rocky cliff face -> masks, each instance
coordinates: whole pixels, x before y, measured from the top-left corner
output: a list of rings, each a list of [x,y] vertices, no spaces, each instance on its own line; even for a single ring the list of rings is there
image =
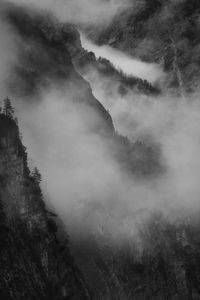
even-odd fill
[[[0,296],[2,300],[11,299],[32,299],[92,299],[86,284],[70,253],[68,243],[68,237],[63,228],[56,224],[56,216],[46,208],[40,186],[40,175],[36,168],[32,173],[28,167],[26,150],[20,139],[18,127],[15,120],[11,117],[1,113],[0,118],[0,221]]]

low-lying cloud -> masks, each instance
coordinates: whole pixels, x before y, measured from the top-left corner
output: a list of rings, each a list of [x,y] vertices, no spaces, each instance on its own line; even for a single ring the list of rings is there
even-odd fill
[[[102,46],[95,45],[93,42],[88,39],[87,38],[82,32],[80,35],[83,48],[94,53],[97,58],[101,57],[106,59],[110,61],[117,69],[122,70],[125,74],[137,77],[148,81],[152,83],[159,82],[160,82],[164,79],[165,75],[160,65],[159,64],[151,63],[146,63],[136,59],[130,57],[124,53],[111,47],[106,45]]]
[[[72,104],[70,98],[74,93],[67,90],[66,98],[54,92],[45,95],[41,104],[36,104],[31,107],[17,104],[17,109],[23,136],[24,143],[28,146],[28,151],[33,160],[39,167],[43,176],[43,188],[45,193],[70,229],[72,234],[80,234],[85,235],[96,234],[102,231],[108,232],[114,236],[122,239],[128,235],[128,226],[131,233],[135,229],[133,225],[136,220],[131,218],[139,210],[154,208],[154,200],[147,185],[142,185],[141,183],[132,181],[126,173],[121,170],[119,165],[112,155],[108,148],[104,139],[90,130],[86,124],[85,118],[92,119],[89,110],[83,118],[82,110]]]
[[[118,83],[114,83],[106,79],[91,68],[85,76],[90,83],[94,94],[111,114],[116,130],[121,134],[128,137],[132,140],[142,139],[143,140],[147,139],[161,146],[163,163],[166,167],[165,174],[159,179],[150,180],[154,187],[147,186],[150,190],[144,201],[147,210],[153,205],[153,210],[158,208],[161,211],[176,218],[182,214],[184,210],[190,212],[200,208],[199,195],[200,190],[197,183],[200,175],[200,165],[198,162],[198,155],[200,143],[200,104],[197,96],[190,95],[184,99],[167,94],[155,98],[143,95],[137,92],[129,91],[126,96],[121,96],[118,92]],[[145,187],[146,182],[143,182],[140,187]],[[172,211],[176,212],[174,216]]]
[[[6,92],[5,86],[6,84],[7,79],[8,80],[12,73],[11,72],[12,65],[16,63],[17,59],[17,48],[18,38],[14,36],[12,30],[8,24],[7,24],[2,20],[0,15],[0,28],[1,26],[0,37],[1,42],[0,49],[0,97],[4,97]]]
[[[124,1],[118,0],[33,0],[35,1],[29,0],[11,0],[9,1],[19,5],[22,4],[32,8],[41,9],[54,13],[60,20],[77,24],[88,25],[99,25],[104,26],[108,25],[116,14],[128,8],[131,4],[131,0],[122,0]]]
[[[68,85],[64,91],[49,90],[42,93],[42,102],[34,101],[32,103],[16,100],[15,104],[23,137],[24,144],[28,146],[28,152],[32,162],[40,168],[43,178],[43,190],[70,230],[71,234],[78,234],[86,237],[92,233],[104,235],[107,231],[114,241],[118,239],[123,241],[134,234],[138,223],[143,222],[155,211],[160,211],[176,220],[186,213],[199,210],[199,201],[200,187],[198,181],[200,174],[199,154],[200,142],[200,106],[198,100],[187,101],[169,96],[153,98],[139,95],[130,91],[126,96],[122,97],[115,88],[97,74],[87,75],[96,96],[110,112],[113,118],[116,129],[122,134],[127,136],[131,139],[149,138],[161,146],[163,163],[166,168],[165,172],[160,178],[138,179],[131,177],[129,173],[121,169],[118,163],[107,146],[106,139],[92,131],[89,125],[96,122],[95,117],[89,107],[80,106],[74,103],[76,91],[83,94],[87,97],[87,93],[78,86]],[[14,35],[4,34],[5,42],[0,44],[0,63],[2,67],[0,71],[0,78],[5,78],[9,75],[7,69],[17,57],[15,51],[10,53],[5,51],[6,41],[11,42]],[[3,64],[5,58],[6,64]]]

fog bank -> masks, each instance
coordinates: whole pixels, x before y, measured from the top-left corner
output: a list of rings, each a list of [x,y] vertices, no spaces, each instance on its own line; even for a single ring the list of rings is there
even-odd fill
[[[118,93],[116,88],[96,73],[87,74],[93,92],[97,97],[110,112],[117,130],[122,134],[134,140],[150,140],[161,146],[162,162],[165,167],[165,172],[158,177],[138,178],[132,176],[121,168],[109,149],[103,136],[93,132],[88,124],[96,124],[96,116],[92,112],[89,106],[78,105],[75,100],[78,96],[87,99],[89,90],[75,82],[66,82],[66,88],[59,92],[55,89],[51,90],[42,90],[41,101],[35,97],[28,101],[22,98],[15,101],[16,112],[23,137],[23,142],[28,148],[28,152],[32,165],[37,165],[42,174],[43,180],[42,185],[46,200],[51,202],[67,226],[72,236],[77,235],[86,238],[93,234],[105,236],[108,232],[110,242],[129,240],[136,233],[138,224],[144,223],[152,213],[159,211],[166,215],[174,221],[199,210],[200,205],[199,201],[200,187],[198,181],[200,174],[199,152],[200,144],[200,107],[198,98],[185,100],[166,95],[159,98],[147,97],[131,91],[123,97]],[[16,47],[8,48],[12,51],[5,51],[5,45],[17,44],[15,40],[16,36],[11,30],[7,36],[7,27],[3,26],[1,35],[0,52],[0,78],[3,84],[5,79],[10,75],[9,71],[14,61],[18,59]],[[126,64],[126,56],[120,55],[122,64]],[[31,46],[39,50],[43,49],[33,42]],[[8,89],[5,96],[10,96]],[[73,77],[69,79],[73,81]]]
[[[152,83],[159,81],[159,82],[163,79],[165,75],[161,68],[158,64],[146,63],[136,59],[134,59],[130,57],[124,53],[111,47],[106,45],[102,46],[99,46],[95,44],[87,38],[84,34],[80,32],[81,41],[83,48],[87,50],[87,51],[91,51],[95,54],[96,58],[102,57],[110,61],[117,69],[122,70],[125,74],[137,77],[148,81]]]
[[[34,8],[51,12],[58,18],[62,21],[69,22],[76,24],[87,25],[96,25],[104,27],[108,25],[116,14],[123,11],[128,8],[132,4],[130,0],[122,0],[124,1],[118,0],[33,0],[35,1],[29,0],[11,0],[9,1],[17,4],[21,4],[31,8]]]
[[[158,99],[138,97],[138,101],[132,101],[131,97],[126,99],[114,98],[108,98],[110,104],[104,99],[105,107],[109,108],[117,129],[123,128],[123,133],[134,139],[149,138],[161,146],[162,154],[162,162],[166,169],[164,173],[158,177],[142,178],[138,179],[131,176],[123,170],[108,149],[106,140],[97,134],[94,134],[86,124],[86,118],[94,123],[90,110],[83,112],[81,107],[77,108],[71,101],[74,91],[67,88],[66,97],[54,91],[44,94],[42,103],[27,107],[22,103],[17,110],[23,134],[23,141],[28,147],[28,152],[35,165],[39,166],[43,177],[43,191],[67,226],[72,238],[77,236],[86,239],[91,236],[100,236],[108,239],[112,243],[128,241],[136,234],[139,226],[147,221],[154,212],[162,212],[171,222],[176,222],[199,211],[200,207],[199,197],[200,191],[198,180],[200,173],[199,153],[200,141],[200,104],[198,100],[191,102],[184,102],[179,99],[172,99],[165,97]]]

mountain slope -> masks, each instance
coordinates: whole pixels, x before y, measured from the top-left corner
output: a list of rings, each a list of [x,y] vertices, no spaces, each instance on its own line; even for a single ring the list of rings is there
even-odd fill
[[[149,144],[143,141],[132,142],[116,133],[113,124],[112,119],[109,113],[97,99],[93,96],[91,88],[87,81],[79,74],[84,71],[80,66],[80,60],[83,58],[86,63],[88,54],[82,49],[78,32],[72,25],[59,22],[49,15],[35,11],[30,11],[27,9],[12,5],[6,5],[4,15],[7,21],[21,40],[18,51],[19,54],[17,62],[12,69],[12,74],[8,82],[9,91],[14,98],[21,97],[27,101],[41,101],[43,94],[47,91],[54,89],[59,91],[66,100],[66,105],[69,102],[81,109],[84,121],[90,129],[100,135],[105,139],[105,143],[123,168],[130,170],[133,174],[146,175],[159,172],[163,169],[160,163],[160,151],[158,145]],[[117,73],[112,66],[108,65],[108,78],[110,73],[114,73],[114,80],[121,75]],[[157,93],[156,89],[147,84],[147,93]],[[92,60],[99,69],[99,63],[94,60],[94,55],[90,55],[93,57],[88,63]],[[133,85],[140,85],[137,80],[131,79],[131,86],[133,80]],[[141,88],[143,89],[145,85],[141,84]],[[128,79],[126,85],[130,82]]]
[[[34,101],[33,98],[41,99],[43,93],[48,90],[57,89],[64,92],[68,87],[68,83],[70,86],[71,98],[79,104],[82,103],[86,106],[90,107],[96,116],[97,127],[104,127],[105,131],[113,128],[111,117],[97,99],[95,99],[89,85],[76,71],[73,66],[69,52],[65,44],[63,37],[69,40],[74,39],[74,33],[66,35],[64,26],[57,26],[56,21],[48,15],[41,14],[38,12],[33,12],[14,5],[5,5],[4,17],[8,23],[12,26],[14,31],[21,41],[18,52],[19,53],[17,61],[12,70],[12,74],[7,84],[9,91],[14,97],[18,96],[24,98],[28,101]]]
[[[40,175],[36,168],[32,173],[28,168],[26,151],[20,140],[18,125],[7,109],[6,113],[0,113],[0,217],[0,270],[0,293],[1,299],[16,299],[23,300],[34,299],[77,299],[84,300],[92,298],[86,284],[70,253],[68,243],[68,237],[63,228],[56,224],[55,220],[55,215],[48,211],[45,205],[40,185]]]
[[[19,130],[8,100],[7,106],[0,115],[0,252],[0,299],[43,299],[62,300],[67,299],[88,300],[92,298],[89,290],[69,251],[68,236],[54,214],[49,211],[45,205],[40,186],[40,175],[37,169],[31,172],[28,167],[26,151],[21,142]],[[157,95],[156,91],[151,86],[130,77],[130,86],[123,74],[116,71],[110,63],[101,59],[97,62],[93,53],[87,53],[82,49],[78,32],[72,25],[60,23],[47,14],[25,10],[16,6],[6,4],[4,14],[5,18],[20,41],[18,58],[7,83],[11,94],[17,98],[30,103],[43,101],[43,93],[53,89],[58,90],[66,99],[66,108],[71,103],[83,113],[84,123],[90,126],[91,132],[100,136],[114,157],[129,175],[142,179],[151,178],[162,174],[159,145],[151,144],[145,140],[131,142],[128,138],[121,136],[115,131],[111,117],[104,107],[95,98],[88,83],[81,76],[91,65],[106,78],[120,81],[125,88],[132,88],[148,95]],[[101,243],[103,232],[100,227],[100,245],[88,235],[85,241],[80,238],[77,244],[77,255],[81,254],[87,278],[95,277],[89,282],[97,299],[131,300],[151,299],[155,300],[176,299],[200,299],[200,282],[199,221],[194,218],[180,218],[175,225],[160,215],[153,215],[149,222],[142,224],[136,240],[131,240],[120,248]],[[163,37],[169,38],[169,34],[163,35],[162,29],[156,26],[160,35],[151,37],[159,42],[162,51],[158,53],[142,47],[143,52],[138,51],[140,43],[145,43],[146,36],[151,35],[152,27],[148,24],[155,24],[165,5],[175,7],[172,1],[146,1],[146,7],[140,7],[137,13],[131,11],[114,21],[111,35],[108,29],[100,42],[110,43],[127,51],[136,50],[132,54],[148,61],[160,61],[163,57],[164,46]],[[169,39],[169,55],[165,59],[165,68],[172,77],[169,85],[182,88],[182,72],[176,54],[177,47],[174,48],[173,39]],[[187,7],[187,13],[193,15],[193,4],[198,2],[191,1],[192,6]],[[135,34],[136,45],[132,46],[131,33]],[[119,23],[119,28],[128,32],[124,35],[114,26]],[[132,218],[141,212],[129,211]],[[125,207],[125,195],[121,200]],[[124,23],[129,15],[129,24]],[[177,3],[187,3],[181,0]],[[175,75],[179,75],[174,82]],[[101,276],[101,283],[97,282]],[[62,138],[65,139],[65,131]]]
[[[117,16],[109,27],[102,31],[95,33],[97,31],[90,29],[90,36],[100,44],[109,44],[145,61],[150,62],[158,62],[163,64],[165,70],[169,75],[167,83],[170,88],[178,87],[185,90],[181,92],[190,92],[200,85],[199,60],[199,51],[200,43],[199,34],[200,24],[199,20],[200,4],[198,0],[180,0],[176,1],[166,0],[146,0],[141,3],[137,0],[138,6],[134,3],[133,9]]]

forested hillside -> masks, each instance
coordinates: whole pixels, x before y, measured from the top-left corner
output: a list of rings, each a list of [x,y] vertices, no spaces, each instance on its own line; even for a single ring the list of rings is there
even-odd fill
[[[40,171],[30,167],[29,158],[11,100],[7,96],[0,107],[0,300],[155,300],[200,300],[200,269],[199,174],[199,106],[189,95],[193,92],[198,92],[200,81],[200,35],[200,0],[134,0],[128,10],[121,10],[107,27],[86,26],[82,28],[89,37],[99,45],[110,45],[143,62],[158,63],[166,74],[164,83],[158,87],[145,80],[126,75],[105,58],[96,59],[95,54],[83,49],[79,33],[80,27],[56,18],[47,11],[2,0],[0,4],[0,15],[3,30],[10,33],[15,42],[16,52],[6,75],[4,91],[11,97],[23,122],[26,134],[39,154],[43,153],[46,192],[51,199],[48,189],[50,185],[54,195],[52,201],[61,213],[63,222],[48,205],[48,200],[44,196]],[[95,81],[104,91],[105,100],[111,101],[120,122],[128,125],[129,137],[117,131],[111,113],[94,95],[93,87],[87,81],[88,74],[95,76]],[[71,225],[72,236],[68,236],[67,224]],[[48,173],[50,169],[54,172],[52,178]],[[35,132],[40,137],[34,138]],[[23,120],[22,114],[27,114]]]
[[[185,300],[200,299],[200,288],[199,290],[200,279],[199,226],[199,220],[187,220],[183,220],[176,224],[171,223],[163,216],[159,214],[153,214],[150,221],[142,227],[139,235],[138,240],[129,241],[129,246],[114,249],[105,244],[93,253],[93,260],[96,268],[99,272],[101,280],[105,283],[102,299],[132,300],[133,299],[139,300],[146,299],[160,300],[171,299]],[[101,291],[96,291],[98,295]]]
[[[126,137],[122,136],[116,132],[110,114],[98,100],[93,95],[90,85],[79,73],[84,73],[84,68],[89,68],[94,65],[96,69],[101,71],[107,79],[115,82],[120,81],[121,93],[126,93],[126,88],[131,87],[138,87],[138,92],[156,95],[159,93],[157,89],[151,86],[148,82],[128,77],[114,69],[110,63],[104,60],[96,61],[93,53],[88,61],[88,52],[83,50],[80,40],[80,36],[77,30],[73,25],[59,22],[54,18],[48,14],[36,12],[31,12],[27,9],[22,9],[17,6],[10,5],[4,7],[7,20],[24,42],[20,45],[19,58],[17,62],[12,69],[12,74],[7,83],[9,90],[13,96],[18,96],[26,99],[27,103],[33,101],[33,97],[37,97],[37,101],[41,101],[42,94],[47,90],[52,89],[61,90],[66,100],[66,104],[71,101],[79,109],[82,107],[81,113],[85,122],[90,129],[103,137],[107,146],[123,167],[129,170],[134,174],[139,175],[143,174],[148,175],[162,171],[162,167],[160,161],[160,150],[158,145],[142,140],[132,142]],[[70,94],[70,100],[66,96]],[[89,119],[88,114],[91,116]]]
[[[11,102],[6,98],[0,116],[0,176],[1,184],[0,188],[1,202],[1,254],[0,266],[1,270],[0,281],[0,294],[2,299],[64,299],[91,299],[91,295],[86,283],[75,263],[69,249],[69,241],[64,227],[61,226],[58,218],[47,209],[40,185],[41,175],[37,169],[30,170],[28,164],[28,155],[21,141],[20,132]],[[140,141],[131,142],[128,138],[122,136],[115,132],[110,114],[106,110],[93,95],[90,86],[79,74],[74,66],[80,65],[79,55],[73,65],[71,57],[73,46],[80,54],[87,55],[80,46],[80,37],[74,26],[56,22],[51,16],[38,13],[30,14],[29,10],[23,10],[12,4],[4,7],[6,19],[24,42],[20,46],[18,61],[12,68],[12,74],[7,81],[7,87],[12,95],[22,99],[31,105],[32,101],[42,101],[42,94],[46,89],[56,88],[66,92],[70,83],[73,104],[82,108],[82,113],[86,123],[91,126],[90,120],[85,112],[89,110],[95,121],[92,125],[91,130],[103,138],[109,150],[122,167],[135,176],[150,176],[155,173],[160,173],[162,169],[159,159],[159,147]],[[121,76],[109,63],[101,61],[107,65],[106,77],[111,73],[115,76]],[[149,86],[150,90],[154,91],[153,87]],[[133,82],[135,85],[135,79],[130,78]]]
[[[200,23],[199,18],[200,8],[200,4],[198,0],[180,0],[176,1],[170,0],[146,0],[144,1],[133,1],[133,6],[132,10],[126,11],[116,17],[109,27],[99,32],[90,28],[89,32],[92,38],[100,44],[109,44],[145,61],[150,62],[158,62],[163,64],[165,71],[169,73],[167,80],[168,87],[180,87],[181,92],[189,92],[194,91],[199,84],[200,77],[199,68],[199,53],[200,41],[199,37]]]
[[[40,185],[41,180],[41,176],[37,168],[31,171],[28,166],[28,158],[26,150],[21,141],[17,120],[14,118],[12,105],[9,99],[5,99],[3,109],[0,115],[0,221],[0,297],[2,300],[13,299],[25,300],[32,299],[92,299],[86,284],[70,253],[68,236],[64,229],[59,225],[60,223],[55,214],[50,212],[45,204]]]

